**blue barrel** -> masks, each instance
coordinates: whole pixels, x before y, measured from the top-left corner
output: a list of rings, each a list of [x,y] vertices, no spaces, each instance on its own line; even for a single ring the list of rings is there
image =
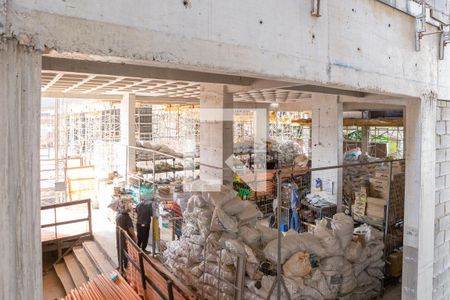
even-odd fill
[[[283,232],[283,233],[288,231],[288,227],[287,224],[283,223],[281,225],[281,232]]]

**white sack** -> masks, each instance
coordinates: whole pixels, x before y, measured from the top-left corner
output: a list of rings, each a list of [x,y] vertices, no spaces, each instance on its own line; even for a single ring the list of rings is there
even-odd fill
[[[302,277],[308,275],[311,271],[312,270],[309,257],[309,254],[302,252],[298,252],[293,255],[284,263],[283,268],[284,275],[291,278],[300,277]]]
[[[325,257],[326,256],[330,256],[343,255],[343,252],[339,241],[332,231],[327,228],[327,222],[325,219],[321,219],[323,220],[320,220],[313,233],[320,241],[326,253]]]
[[[217,207],[216,207],[213,214],[211,222],[211,228],[210,226],[211,231],[228,231],[236,233],[238,232],[238,225],[235,218],[228,216],[221,208]]]
[[[242,238],[244,242],[253,248],[258,248],[259,246],[261,235],[259,231],[254,228],[252,228],[248,226],[243,226],[239,228],[239,230],[238,235]]]
[[[353,235],[354,225],[353,221],[351,217],[343,213],[338,213],[333,216],[333,218],[331,222],[331,226],[335,235],[339,239],[340,243],[342,249],[345,249],[351,241]]]
[[[355,262],[359,260],[362,254],[363,250],[363,248],[360,242],[352,241],[351,241],[347,247],[344,252],[345,254],[345,258],[350,261],[353,262]]]

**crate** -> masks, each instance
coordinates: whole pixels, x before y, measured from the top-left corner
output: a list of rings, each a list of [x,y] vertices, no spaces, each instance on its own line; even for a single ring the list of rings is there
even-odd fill
[[[317,207],[309,203],[305,200],[302,200],[301,203],[305,208],[313,212],[316,219],[331,218],[335,215],[337,211],[337,207],[335,204],[331,204],[328,206]]]

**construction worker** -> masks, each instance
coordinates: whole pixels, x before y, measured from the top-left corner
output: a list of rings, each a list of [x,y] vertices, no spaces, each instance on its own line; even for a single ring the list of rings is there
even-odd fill
[[[153,201],[149,199],[142,200],[136,207],[137,219],[136,227],[137,237],[137,243],[140,248],[146,253],[146,248],[148,243],[151,225],[151,221],[153,213],[152,204],[153,206]]]
[[[136,237],[134,232],[132,220],[129,214],[130,208],[125,205],[120,205],[116,219],[116,224],[117,238],[119,237],[119,228],[123,230],[136,242]],[[121,234],[119,239],[116,240],[118,248],[120,244],[120,248],[123,251],[127,251],[127,245],[125,235]],[[123,268],[126,268],[128,263],[126,256],[119,252],[119,257],[121,257],[122,263]]]

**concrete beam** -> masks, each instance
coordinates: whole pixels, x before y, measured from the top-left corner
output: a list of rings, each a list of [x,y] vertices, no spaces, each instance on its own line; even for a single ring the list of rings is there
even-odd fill
[[[368,103],[352,102],[345,102],[347,103],[343,103],[343,107],[344,111],[351,111],[382,110],[391,110],[389,111],[395,110],[402,111],[404,107],[405,106],[398,105],[394,105],[378,103],[366,102]]]
[[[91,94],[69,93],[63,93],[43,92],[41,97],[56,98],[79,99],[101,100],[110,101],[120,101],[124,98],[124,94],[116,94],[112,95],[106,94]],[[159,96],[153,96],[135,95],[137,101],[154,104],[199,104],[199,98],[182,98]]]
[[[366,96],[367,94],[365,93],[351,90],[347,90],[328,87],[324,86],[314,85],[298,85],[296,86],[285,87],[281,88],[281,89],[293,91],[298,91],[316,93],[324,94],[337,95],[344,95],[356,97],[360,97],[361,98]]]
[[[253,78],[228,75],[223,75],[203,72],[174,69],[151,66],[125,64],[84,60],[80,60],[42,56],[42,69],[48,71],[58,71],[78,73],[97,74],[116,76],[133,77],[167,80],[175,80],[195,82],[206,83],[212,83],[238,85],[252,85]]]
[[[42,260],[40,232],[40,197],[39,166],[40,124],[40,83],[41,61],[40,53],[24,46],[19,46],[16,40],[10,40],[0,39],[0,135],[3,139],[0,148],[0,260],[0,264],[2,272],[0,276],[0,299],[41,299],[43,294],[42,279]]]

